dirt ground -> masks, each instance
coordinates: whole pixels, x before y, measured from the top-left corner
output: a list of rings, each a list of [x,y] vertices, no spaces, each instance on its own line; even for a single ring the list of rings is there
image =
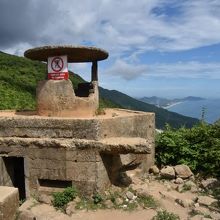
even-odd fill
[[[177,198],[180,201],[194,201],[197,196],[198,196],[198,192],[194,192],[188,191],[181,193],[176,190],[177,185],[170,181],[160,181],[153,178],[148,178],[144,180],[139,178],[134,173],[130,173],[130,178],[131,177],[133,182],[131,186],[133,190],[141,190],[152,196],[158,203],[158,207],[155,209],[143,209],[139,208],[133,211],[127,211],[111,209],[99,210],[94,211],[80,210],[75,210],[69,217],[68,215],[56,210],[55,208],[50,205],[36,202],[32,199],[25,202],[20,208],[21,213],[19,217],[19,220],[33,219],[38,220],[104,220],[150,220],[156,215],[158,210],[166,210],[173,213],[177,214],[181,220],[198,219],[209,219],[204,217],[208,215],[212,219],[220,220],[220,213],[210,211],[207,207],[199,207],[204,213],[204,215],[199,215],[193,216],[189,214],[193,207],[197,206],[195,204],[193,206],[182,205],[177,202]],[[31,218],[27,218],[28,215]]]

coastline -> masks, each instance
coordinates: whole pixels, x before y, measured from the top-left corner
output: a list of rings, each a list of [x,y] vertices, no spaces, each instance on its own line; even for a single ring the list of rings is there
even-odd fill
[[[182,102],[177,102],[169,105],[165,107],[163,107],[164,109],[168,109],[179,104],[183,103],[185,101],[180,101]]]

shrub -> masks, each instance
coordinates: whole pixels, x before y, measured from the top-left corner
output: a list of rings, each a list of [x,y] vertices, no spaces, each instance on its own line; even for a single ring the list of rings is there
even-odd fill
[[[156,161],[159,166],[166,165],[186,164],[195,172],[201,172],[214,176],[220,176],[220,125],[209,125],[203,122],[189,129],[183,127],[179,129],[173,129],[169,126],[167,126],[164,132],[157,135],[156,142]]]
[[[72,187],[68,187],[62,192],[57,192],[53,193],[53,203],[54,207],[61,209],[64,209],[65,205],[71,201],[77,196],[77,192],[76,188]]]
[[[152,220],[180,220],[179,216],[173,213],[170,213],[165,210],[163,211],[158,211],[156,216],[153,217]]]
[[[95,204],[97,204],[103,201],[103,199],[101,195],[97,193],[98,194],[93,195],[92,199],[93,198],[94,205]]]

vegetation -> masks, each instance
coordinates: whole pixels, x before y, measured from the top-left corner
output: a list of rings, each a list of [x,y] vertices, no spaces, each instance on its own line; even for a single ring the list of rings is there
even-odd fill
[[[68,187],[62,192],[57,192],[53,193],[53,203],[54,207],[58,208],[62,210],[64,210],[65,206],[77,196],[77,192],[76,188],[72,187]]]
[[[202,122],[189,129],[183,127],[179,129],[174,129],[167,125],[165,131],[157,135],[156,142],[156,161],[159,166],[166,165],[186,164],[195,172],[199,172],[206,175],[215,176],[220,176],[220,125],[217,124],[211,125]]]
[[[166,210],[162,211],[158,211],[156,216],[154,216],[152,220],[180,220],[179,216],[175,215],[177,214],[167,212]]]
[[[125,193],[127,192],[125,191],[120,192],[116,191],[112,192],[110,191],[106,194],[98,194],[98,193],[94,195],[90,198],[81,197],[80,201],[78,201],[76,205],[76,209],[80,209],[93,210],[109,208],[106,204],[106,200],[107,201],[111,203],[111,208],[118,209],[121,209],[126,211],[130,211],[134,210],[139,206],[143,208],[153,208],[155,209],[158,205],[158,203],[154,200],[152,196],[135,196],[135,199],[131,200],[127,199]],[[120,199],[120,203],[117,202],[117,199]]]

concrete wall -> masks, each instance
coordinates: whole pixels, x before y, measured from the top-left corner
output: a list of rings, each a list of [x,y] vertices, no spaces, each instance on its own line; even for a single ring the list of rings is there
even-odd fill
[[[92,82],[93,88],[93,92],[87,97],[78,97],[75,95],[71,80],[45,80],[38,83],[37,90],[37,109],[38,115],[45,116],[71,117],[82,116],[86,117],[87,116],[94,116],[96,111],[98,107],[99,100],[98,91],[98,82]]]
[[[10,174],[9,176],[10,172],[12,175],[13,169],[13,167],[10,167],[10,164],[5,164],[5,162],[3,158],[1,156],[0,158],[0,186],[13,186],[12,180]]]
[[[0,220],[14,220],[16,217],[16,213],[19,206],[19,202],[18,189],[10,187],[6,187],[0,186]]]

